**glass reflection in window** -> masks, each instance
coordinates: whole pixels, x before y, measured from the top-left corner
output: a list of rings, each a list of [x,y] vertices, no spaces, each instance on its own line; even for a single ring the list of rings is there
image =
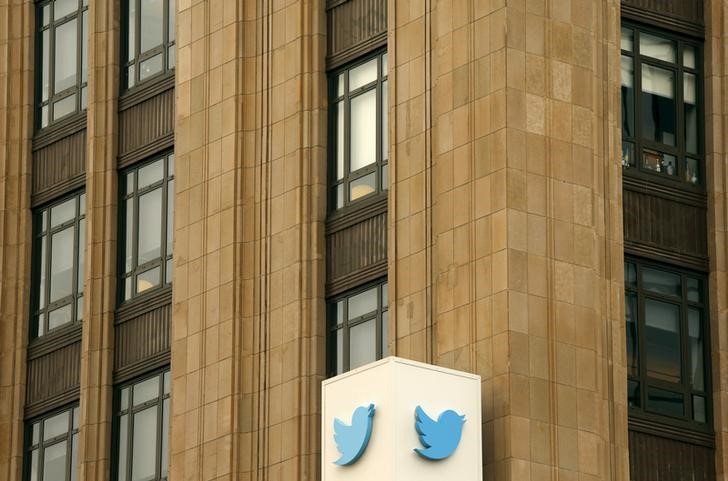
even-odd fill
[[[172,241],[174,205],[174,155],[171,153],[127,171],[121,176],[123,184],[121,191],[125,193],[121,200],[124,231],[124,244],[121,257],[121,265],[123,266],[122,299],[127,300],[137,295],[171,282],[172,256]]]

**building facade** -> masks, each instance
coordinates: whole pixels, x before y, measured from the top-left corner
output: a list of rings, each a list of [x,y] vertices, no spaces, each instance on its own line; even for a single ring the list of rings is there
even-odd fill
[[[481,375],[484,480],[715,480],[728,473],[728,141],[725,137],[728,114],[728,4],[718,0],[125,0],[0,0],[0,478],[14,481],[319,480],[321,380],[391,354]]]

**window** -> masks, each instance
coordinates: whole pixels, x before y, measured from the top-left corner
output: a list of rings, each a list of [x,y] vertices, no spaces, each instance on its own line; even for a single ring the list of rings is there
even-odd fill
[[[62,326],[81,321],[83,314],[84,271],[85,221],[85,194],[81,193],[42,209],[35,214],[34,252],[41,254],[34,256],[33,283],[33,308],[32,337],[42,336]]]
[[[77,465],[79,414],[79,407],[74,407],[32,422],[29,427],[26,435],[27,455],[25,463],[25,480],[30,481],[75,481],[77,477]]]
[[[122,181],[122,212],[124,245],[122,251],[122,263],[123,280],[121,284],[123,300],[128,300],[148,290],[171,282],[172,270],[172,249],[174,186],[173,174],[174,170],[174,155],[169,153],[164,156],[146,164],[132,168],[124,173]]]
[[[622,163],[624,167],[691,185],[702,184],[703,161],[702,132],[702,83],[701,66],[702,54],[700,45],[685,39],[623,23],[621,36]]]
[[[704,276],[639,262],[635,260],[628,260],[625,264],[625,303],[628,379],[628,400],[630,409],[682,419],[705,425],[709,419],[709,393],[707,369],[709,346],[706,336],[708,331],[706,292],[706,280]]]
[[[115,419],[116,461],[116,481],[155,481],[166,480],[168,476],[169,452],[170,388],[170,373],[167,371],[123,387],[117,393],[117,414]]]
[[[43,128],[56,121],[86,108],[87,100],[87,74],[88,0],[51,0],[38,3],[37,17],[39,34],[37,39],[40,77],[36,80],[37,90],[41,94],[38,104],[40,113],[37,127]]]
[[[124,2],[125,8],[126,33],[125,52],[122,62],[126,88],[130,88],[160,74],[174,69],[175,63],[175,4],[173,0],[128,0]]]
[[[332,162],[330,170],[331,186],[331,204],[337,209],[386,190],[388,185],[387,92],[387,53],[383,53],[333,74],[331,88],[331,151]]]
[[[388,311],[388,287],[386,281],[345,295],[331,302],[329,306],[330,329],[329,336],[329,370],[331,375],[339,374],[379,359],[387,355]]]

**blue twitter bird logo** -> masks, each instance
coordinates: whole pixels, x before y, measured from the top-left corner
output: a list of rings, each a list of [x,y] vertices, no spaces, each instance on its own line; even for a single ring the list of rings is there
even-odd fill
[[[419,405],[415,410],[416,428],[421,443],[427,449],[416,448],[413,450],[426,459],[435,460],[441,460],[451,456],[459,444],[461,438],[463,426],[465,422],[465,416],[460,415],[452,410],[447,410],[440,414],[436,421],[429,417]]]
[[[375,407],[373,403],[368,406],[361,406],[356,408],[352,416],[352,421],[350,426],[345,424],[337,418],[334,418],[334,440],[341,457],[333,463],[342,466],[351,465],[357,461],[362,455],[367,447],[372,433],[373,417],[375,413]]]

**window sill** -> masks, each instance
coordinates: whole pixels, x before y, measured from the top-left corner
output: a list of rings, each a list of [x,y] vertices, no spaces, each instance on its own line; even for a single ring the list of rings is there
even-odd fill
[[[166,285],[161,287],[152,289],[147,293],[141,294],[134,298],[123,302],[119,305],[116,311],[115,324],[121,324],[140,315],[160,307],[172,303],[172,285]]]
[[[389,191],[384,191],[367,199],[359,201],[331,212],[329,214],[326,224],[326,233],[329,234],[340,230],[387,211],[388,205],[388,197]]]
[[[175,84],[175,70],[173,69],[167,73],[141,83],[129,89],[122,91],[119,100],[119,112],[123,111],[147,100],[167,90],[174,88]]]
[[[63,327],[58,328],[49,333],[31,340],[28,345],[28,359],[32,360],[64,347],[72,344],[81,340],[82,336],[82,322],[76,322]]]
[[[36,131],[32,143],[32,150],[35,151],[47,146],[65,137],[73,134],[85,129],[87,124],[87,111],[84,110]]]
[[[715,437],[710,423],[701,425],[685,420],[670,418],[658,415],[630,409],[628,420],[628,428],[632,431],[637,431],[688,443],[713,448],[715,447]]]

